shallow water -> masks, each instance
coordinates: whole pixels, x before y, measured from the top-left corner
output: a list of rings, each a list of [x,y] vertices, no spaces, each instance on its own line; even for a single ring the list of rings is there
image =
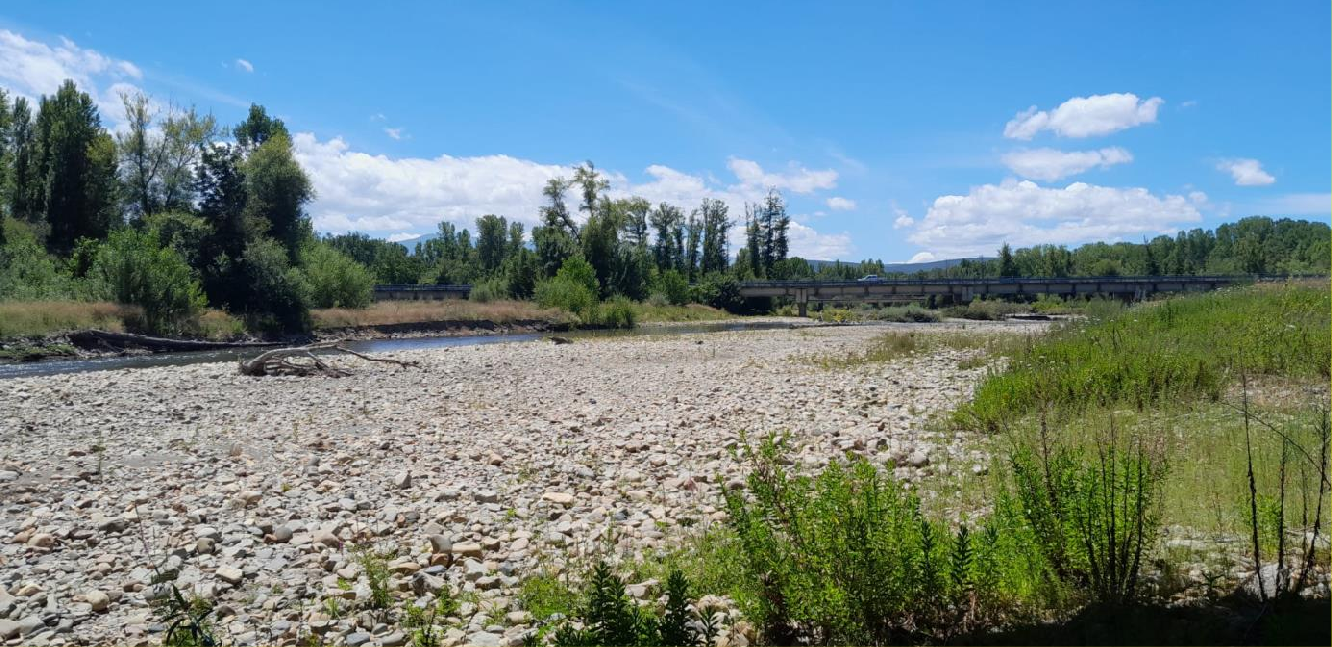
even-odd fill
[[[26,363],[0,364],[0,379],[65,374],[91,371],[188,365],[199,363],[232,361],[255,356],[272,348],[263,347],[109,357],[88,359],[50,360]],[[359,352],[372,353],[395,352],[497,343],[530,341],[544,337],[544,334],[520,333],[457,336],[432,336],[351,341],[345,344],[348,348]],[[733,322],[685,324],[660,326],[647,325],[631,330],[605,331],[581,331],[561,334],[568,337],[637,336],[673,335],[731,331],[781,329],[790,328],[789,322]]]

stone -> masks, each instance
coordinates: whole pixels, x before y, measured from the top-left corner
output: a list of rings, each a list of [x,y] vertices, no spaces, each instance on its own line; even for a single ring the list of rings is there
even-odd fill
[[[452,553],[453,543],[445,536],[437,534],[433,534],[426,537],[431,545],[433,553]]]
[[[85,599],[91,607],[92,611],[100,613],[107,611],[111,602],[110,596],[100,591],[93,591],[85,595]]]
[[[412,478],[410,472],[407,470],[402,470],[395,475],[393,479],[393,486],[397,489],[406,489],[410,487],[412,483]]]
[[[315,543],[336,548],[342,546],[342,540],[330,530],[325,528],[322,528],[315,531],[312,536]]]
[[[471,634],[467,636],[466,644],[475,647],[501,647],[502,643],[502,637],[503,636],[485,631],[479,631]]]
[[[11,482],[17,480],[20,475],[18,472],[10,470],[0,470],[0,482]]]
[[[20,631],[20,624],[16,621],[4,619],[0,619],[0,640],[8,640],[17,637]]]
[[[572,493],[551,491],[543,494],[542,497],[545,500],[567,508],[573,504],[575,496]]]
[[[214,539],[207,537],[201,537],[196,541],[195,552],[196,554],[207,555],[214,553],[216,541]]]
[[[219,567],[215,572],[219,579],[230,584],[235,585],[243,581],[244,577],[244,572],[240,569],[229,567]]]
[[[50,548],[54,543],[54,536],[48,533],[36,533],[27,540],[26,545],[30,547],[43,548]]]
[[[285,524],[275,527],[269,536],[274,543],[285,543],[290,542],[294,535],[293,530]]]
[[[399,647],[407,643],[407,635],[401,631],[395,631],[380,639],[380,644],[384,647]]]
[[[130,521],[126,519],[117,517],[111,518],[95,518],[94,522],[98,530],[105,533],[111,533],[116,534],[124,532],[129,527]]]
[[[922,450],[918,450],[911,453],[906,460],[907,464],[912,467],[919,468],[926,466],[930,464],[930,459],[928,453]]]
[[[474,557],[478,558],[482,556],[482,547],[479,543],[469,542],[464,542],[451,545],[451,554],[464,557]]]
[[[347,635],[344,640],[345,644],[351,647],[358,647],[370,643],[374,638],[373,634],[363,631],[358,631]]]

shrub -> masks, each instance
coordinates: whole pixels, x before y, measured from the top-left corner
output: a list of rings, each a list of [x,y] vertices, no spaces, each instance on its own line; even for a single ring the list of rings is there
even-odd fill
[[[1093,602],[1110,606],[1124,606],[1138,598],[1139,569],[1157,539],[1159,523],[1158,507],[1166,467],[1159,448],[1149,447],[1142,438],[1118,439],[1112,418],[1107,433],[1097,442],[1094,455],[1068,447],[1053,448],[1043,423],[1038,443],[1021,444],[1012,457],[1012,472],[1020,505],[1038,546],[1054,572],[1066,583],[1088,593]]]
[[[594,295],[598,294],[599,286],[593,266],[579,254],[565,259],[555,276],[556,279],[563,279],[579,285],[583,286]]]
[[[364,266],[324,243],[312,243],[303,250],[303,273],[309,292],[311,306],[319,308],[365,308],[371,304],[374,278],[370,271]]]
[[[689,284],[685,277],[678,271],[672,269],[658,274],[653,285],[654,294],[660,294],[665,297],[666,301],[673,305],[683,305],[689,301]]]
[[[664,308],[672,305],[670,299],[665,294],[658,292],[653,292],[644,303],[648,306],[654,308]]]
[[[593,317],[597,302],[596,293],[588,288],[585,284],[571,280],[566,277],[557,277],[537,282],[534,294],[535,299],[540,306],[547,308],[558,308],[575,314],[585,321]]]
[[[679,570],[671,571],[666,583],[667,600],[663,611],[637,606],[627,596],[622,582],[605,562],[598,562],[588,580],[585,604],[577,611],[576,618],[582,625],[581,630],[566,622],[556,628],[553,644],[562,647],[677,645],[682,646],[712,644],[713,637],[697,630],[693,624],[701,618],[690,610],[689,583]]]
[[[595,323],[608,328],[631,329],[636,326],[636,312],[633,302],[623,296],[618,296],[603,303],[596,309],[597,314]]]
[[[693,288],[691,297],[694,301],[732,312],[741,312],[744,308],[744,300],[739,291],[739,282],[734,275],[714,272],[707,275]]]
[[[502,278],[497,277],[482,281],[472,286],[468,299],[479,303],[486,303],[508,298],[508,289],[506,283]]]
[[[122,229],[112,233],[98,252],[90,274],[110,298],[119,303],[138,306],[143,310],[143,328],[152,333],[178,333],[206,306],[206,300],[191,268],[174,250],[160,246],[152,234],[128,229]]]
[[[833,462],[815,478],[788,473],[785,440],[769,437],[756,449],[742,442],[742,456],[752,469],[745,490],[726,493],[729,522],[744,550],[743,564],[748,592],[740,598],[748,616],[757,621],[770,644],[891,644],[907,640],[946,639],[986,619],[1011,592],[1031,589],[1025,585],[1031,572],[1014,534],[1002,535],[994,525],[975,535],[963,528],[955,532],[922,516],[919,499],[901,489],[863,458]]]
[[[308,303],[308,288],[300,271],[289,266],[285,250],[273,239],[263,238],[249,244],[242,259],[242,269],[248,282],[247,289],[250,296],[244,307],[244,315],[250,329],[271,332],[307,332],[312,324]]]
[[[948,308],[945,312],[948,316],[975,320],[994,321],[1001,320],[1008,315],[1023,311],[1025,308],[1017,304],[999,300],[976,299],[964,306]]]
[[[0,228],[4,233],[5,244],[0,246],[0,300],[35,300],[76,299],[83,296],[84,290],[56,258],[48,254],[29,226],[13,218],[0,217]]]

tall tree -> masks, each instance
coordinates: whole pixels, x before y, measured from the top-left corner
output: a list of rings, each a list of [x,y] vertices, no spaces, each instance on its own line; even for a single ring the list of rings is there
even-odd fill
[[[683,212],[675,206],[662,202],[648,214],[649,223],[655,233],[652,251],[655,263],[660,272],[678,268],[682,254],[680,243],[684,221]]]
[[[42,98],[35,129],[36,149],[35,175],[31,178],[41,189],[41,206],[50,230],[47,240],[48,248],[63,255],[72,250],[76,240],[82,237],[103,239],[117,220],[114,141],[101,127],[96,105],[88,94],[79,91],[72,80],[66,80],[54,96]]]
[[[596,170],[594,165],[590,160],[574,169],[573,183],[579,186],[582,200],[578,210],[585,211],[590,216],[595,213],[601,195],[609,186],[609,182],[602,177]]]
[[[1014,260],[1014,256],[1011,248],[1009,244],[1005,242],[1001,247],[999,254],[999,273],[1001,277],[1015,277],[1019,275],[1019,270]]]
[[[728,247],[728,239],[731,223],[727,215],[728,209],[727,205],[719,200],[704,198],[698,210],[703,222],[703,236],[700,269],[702,274],[725,271],[727,268],[729,252]]]
[[[508,224],[505,218],[491,214],[488,214],[476,219],[477,233],[476,254],[482,271],[488,274],[497,271],[504,261],[509,243],[508,234]]]
[[[698,276],[700,256],[700,246],[702,235],[702,222],[696,209],[690,216],[687,224],[688,236],[684,257],[684,266],[680,271],[692,280]]]
[[[244,165],[247,198],[246,209],[252,221],[266,223],[267,234],[277,240],[287,252],[289,262],[293,265],[299,264],[299,247],[312,236],[312,226],[303,208],[313,197],[313,190],[309,179],[294,157],[291,140],[282,132],[268,138],[248,155]]]
[[[10,136],[13,152],[8,177],[10,215],[45,230],[43,196],[38,175],[38,147],[30,104],[25,97],[15,97],[11,118]]]
[[[651,206],[647,200],[640,197],[634,197],[622,202],[623,217],[622,222],[623,240],[636,247],[645,249],[648,244],[648,216]]]
[[[289,138],[290,135],[282,120],[269,117],[264,106],[257,104],[252,104],[249,109],[247,119],[233,129],[233,135],[238,145],[247,150],[253,150],[271,139],[280,135]]]

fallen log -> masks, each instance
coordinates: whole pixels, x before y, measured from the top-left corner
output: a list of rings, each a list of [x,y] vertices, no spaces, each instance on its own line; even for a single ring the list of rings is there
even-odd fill
[[[264,376],[308,376],[343,377],[351,375],[351,371],[324,361],[315,355],[314,351],[336,351],[348,354],[367,361],[389,363],[404,367],[420,368],[419,362],[370,357],[342,346],[340,341],[333,341],[267,351],[253,358],[239,361],[239,372],[243,375],[259,377]]]
[[[68,334],[67,337],[72,344],[85,349],[103,349],[109,347],[121,349],[128,347],[141,348],[154,352],[177,352],[272,346],[280,345],[281,342],[220,342],[199,340],[175,339],[127,333],[121,333],[98,330],[86,330]]]

